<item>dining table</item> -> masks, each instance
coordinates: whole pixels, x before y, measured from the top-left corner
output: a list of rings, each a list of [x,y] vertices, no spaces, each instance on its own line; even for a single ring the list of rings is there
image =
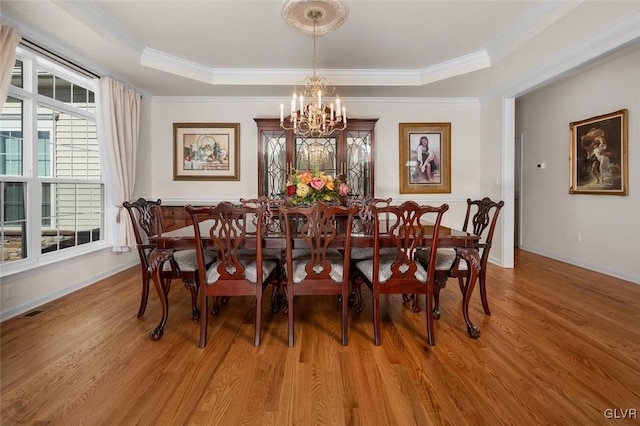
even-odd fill
[[[196,242],[193,224],[155,235],[149,238],[149,242],[155,245],[149,256],[149,268],[162,309],[162,316],[158,325],[148,333],[151,340],[161,340],[168,319],[169,311],[168,295],[162,276],[162,265],[172,257],[175,251],[195,248]],[[478,327],[473,324],[469,316],[469,304],[480,270],[480,258],[478,248],[480,237],[474,234],[440,225],[438,248],[454,248],[461,259],[467,262],[469,272],[462,285],[462,314],[467,330],[468,335],[472,338],[479,338],[481,333]],[[287,241],[283,232],[270,232],[260,237],[263,248],[285,250]],[[374,233],[360,232],[351,232],[351,247],[372,247],[374,243]],[[429,232],[422,232],[420,246],[429,247],[433,237]],[[210,224],[206,221],[199,224],[203,240],[208,240]],[[391,240],[387,237],[380,235],[380,246],[388,246]],[[257,244],[258,236],[253,236],[254,244]],[[340,238],[335,241],[340,245]],[[208,313],[199,313],[205,315]]]

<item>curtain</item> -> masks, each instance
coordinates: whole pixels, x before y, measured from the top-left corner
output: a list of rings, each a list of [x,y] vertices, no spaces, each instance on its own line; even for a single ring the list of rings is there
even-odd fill
[[[139,136],[139,131],[141,96],[121,83],[105,76],[100,83],[100,115],[98,123],[101,160],[109,202],[117,208],[117,214],[109,220],[114,229],[113,240],[113,251],[117,252],[126,251],[135,246],[135,238],[129,216],[122,205],[123,202],[132,199],[135,184],[136,158]]]
[[[4,25],[0,25],[0,110],[5,103],[13,69],[15,62],[15,54],[16,48],[21,39],[21,36],[15,28]]]

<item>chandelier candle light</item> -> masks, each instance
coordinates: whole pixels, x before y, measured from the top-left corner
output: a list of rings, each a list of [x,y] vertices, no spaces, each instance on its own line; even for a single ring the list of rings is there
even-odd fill
[[[335,104],[331,102],[328,106],[322,101],[332,96],[336,89],[326,78],[317,76],[316,71],[316,25],[324,16],[322,8],[311,8],[305,11],[305,17],[313,22],[313,76],[308,76],[300,83],[301,89],[295,88],[290,105],[290,112],[285,121],[284,104],[280,104],[280,126],[287,130],[293,130],[296,135],[306,137],[325,137],[337,130],[344,130],[347,124],[346,107],[341,104],[340,100],[336,95]]]

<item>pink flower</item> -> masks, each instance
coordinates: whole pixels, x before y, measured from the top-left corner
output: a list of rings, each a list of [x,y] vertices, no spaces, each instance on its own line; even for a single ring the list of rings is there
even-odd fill
[[[341,183],[339,187],[339,191],[341,196],[347,196],[349,192],[349,188],[347,184],[345,183]]]
[[[319,177],[314,177],[311,181],[310,183],[311,187],[315,189],[316,190],[320,190],[322,189],[324,185],[324,181]]]

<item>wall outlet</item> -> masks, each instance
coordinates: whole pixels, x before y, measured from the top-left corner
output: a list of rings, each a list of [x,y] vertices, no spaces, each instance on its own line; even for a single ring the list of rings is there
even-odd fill
[[[581,243],[582,242],[582,238],[581,233],[576,233],[575,236],[575,240],[577,243]]]

